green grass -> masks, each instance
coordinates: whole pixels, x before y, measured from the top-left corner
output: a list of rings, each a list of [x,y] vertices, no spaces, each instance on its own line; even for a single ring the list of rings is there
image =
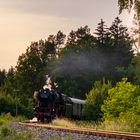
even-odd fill
[[[140,133],[140,126],[138,126],[138,125],[134,123],[128,122],[125,120],[112,120],[112,121],[107,120],[103,122],[99,125],[99,129],[101,129],[113,131],[120,131],[127,132],[136,133]]]
[[[6,114],[1,114],[0,117],[0,125],[2,125],[8,122],[17,122],[26,120],[27,119],[23,116],[18,116],[14,117],[10,115],[12,114],[8,113]]]
[[[70,120],[65,118],[63,119],[57,119],[53,121],[50,125],[51,125],[70,128],[74,127],[87,128],[98,130],[118,131],[129,132],[136,133],[140,133],[140,126],[132,122],[125,120],[126,119],[120,120],[106,120],[102,122],[86,121],[78,121]],[[39,140],[33,136],[33,132],[28,132],[28,133],[23,132],[19,133],[13,131],[15,130],[11,130],[8,126],[5,125],[9,122],[17,122],[26,120],[26,118],[22,116],[14,117],[10,115],[10,113],[6,114],[2,114],[0,117],[0,140],[9,140],[8,138],[10,137],[10,140],[30,140],[30,139],[35,140]],[[51,137],[47,139],[50,140],[56,140],[61,138],[57,136],[54,138],[53,136],[49,136]],[[71,140],[72,138],[71,136],[67,136],[65,140]]]
[[[63,119],[56,119],[52,121],[51,125],[59,126],[66,127],[76,127],[76,126],[75,122],[72,121],[66,118],[61,118]]]
[[[29,131],[30,132],[17,132],[9,127],[5,125],[4,125],[0,127],[0,139],[3,140],[38,140],[38,139],[34,137],[33,133]]]
[[[36,139],[34,139],[34,138],[30,132],[18,133],[14,131],[16,130],[13,130],[9,127],[7,125],[8,122],[17,122],[25,120],[26,118],[22,116],[12,117],[10,113],[6,113],[8,114],[1,114],[0,117],[0,140],[32,140],[30,139],[34,140],[38,140]]]
[[[78,127],[89,128],[96,129],[97,131],[98,127],[99,124],[93,121],[75,121],[76,126]]]
[[[101,130],[116,131],[130,132],[133,133],[140,133],[140,126],[137,126],[136,124],[128,122],[125,120],[107,120],[102,122],[86,121],[74,121],[66,119],[56,119],[56,121],[55,119],[51,125],[66,127],[73,127],[88,128],[97,130]]]
[[[115,131],[131,132],[132,133],[140,133],[140,126],[138,126],[135,124],[128,122],[125,120],[104,120],[106,121],[96,123],[93,121],[76,121],[76,125],[79,127],[89,128],[98,130],[102,130]]]

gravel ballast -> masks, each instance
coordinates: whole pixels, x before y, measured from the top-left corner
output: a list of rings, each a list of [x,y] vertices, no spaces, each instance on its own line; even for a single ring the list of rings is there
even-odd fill
[[[21,125],[18,123],[8,123],[8,126],[17,133],[21,133],[22,132],[26,133],[27,132],[31,132],[35,139],[38,140],[119,140],[121,139],[111,138],[103,137],[91,135],[80,134],[67,132],[58,131],[44,128],[38,128]]]

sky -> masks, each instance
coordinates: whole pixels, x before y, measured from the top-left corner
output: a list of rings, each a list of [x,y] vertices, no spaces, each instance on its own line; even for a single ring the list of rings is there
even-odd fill
[[[87,25],[91,28],[91,32],[93,32],[102,17],[109,27],[113,21],[118,15],[118,9],[117,0],[0,0],[0,69],[4,69],[8,70],[12,65],[13,67],[16,65],[19,55],[26,52],[27,46],[30,46],[31,42],[35,41],[39,41],[41,39],[47,39],[48,35],[55,34],[60,30],[67,35],[71,30],[75,30],[80,27]],[[131,15],[123,13],[120,17],[123,21],[126,26],[131,26]]]

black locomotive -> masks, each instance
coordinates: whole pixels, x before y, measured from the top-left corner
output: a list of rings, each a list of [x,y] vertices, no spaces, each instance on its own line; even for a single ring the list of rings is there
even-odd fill
[[[33,116],[36,117],[39,122],[50,122],[54,119],[58,117],[58,118],[60,117],[77,118],[81,118],[83,117],[82,110],[85,103],[85,101],[83,100],[78,99],[69,97],[63,94],[56,92],[56,90],[53,90],[50,85],[50,82],[46,82],[46,83],[45,87],[38,91],[35,91],[34,93],[35,107],[33,112]]]

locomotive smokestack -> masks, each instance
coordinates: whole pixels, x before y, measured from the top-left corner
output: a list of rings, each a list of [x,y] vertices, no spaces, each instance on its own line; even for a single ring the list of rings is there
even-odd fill
[[[46,81],[44,87],[43,85],[43,89],[47,89],[52,90],[52,84],[51,77],[48,75],[46,75]]]

